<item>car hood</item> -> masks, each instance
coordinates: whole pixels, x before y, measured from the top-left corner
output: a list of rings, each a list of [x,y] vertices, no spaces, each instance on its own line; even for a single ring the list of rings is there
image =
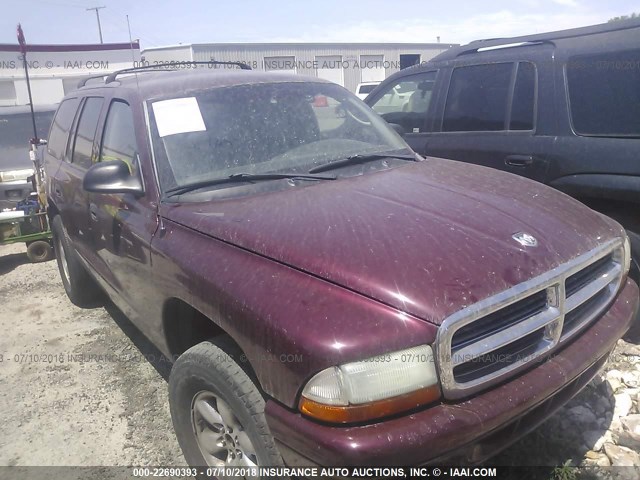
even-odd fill
[[[438,325],[449,315],[462,308],[547,271],[622,233],[617,224],[558,191],[518,176],[486,168],[431,157],[426,161],[374,173],[232,200],[162,205],[161,214],[167,219],[221,240],[283,263],[377,300]],[[511,237],[520,231],[535,236],[539,245],[524,248]]]

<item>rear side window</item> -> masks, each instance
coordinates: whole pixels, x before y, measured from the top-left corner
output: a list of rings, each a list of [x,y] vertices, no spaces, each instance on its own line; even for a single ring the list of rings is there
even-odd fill
[[[50,129],[47,147],[48,153],[56,158],[61,159],[66,147],[68,137],[79,103],[79,98],[71,98],[65,100],[60,104]]]
[[[640,136],[640,49],[627,51],[586,56],[578,56],[570,58],[566,67],[566,73],[573,126],[576,133],[582,135],[611,136]]]
[[[513,63],[486,64],[454,68],[447,97],[443,123],[443,132],[470,131],[534,130],[537,75],[535,66],[530,62],[519,62],[515,67]]]
[[[89,168],[92,164],[92,150],[99,117],[103,102],[103,98],[93,97],[88,97],[84,104],[76,131],[76,135],[72,159],[73,163],[85,168]]]
[[[100,156],[100,161],[110,161],[119,159],[128,164],[132,173],[136,162],[136,156],[137,150],[133,116],[130,106],[126,103],[122,101],[114,101],[109,108],[105,125]]]

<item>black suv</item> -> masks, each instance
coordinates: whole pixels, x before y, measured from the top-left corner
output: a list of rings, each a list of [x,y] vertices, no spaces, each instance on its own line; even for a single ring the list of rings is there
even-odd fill
[[[418,153],[493,167],[546,183],[580,200],[592,208],[617,220],[627,228],[634,252],[632,277],[639,278],[640,246],[640,68],[640,19],[633,19],[571,30],[513,38],[482,40],[448,50],[426,63],[400,71],[387,79],[366,98],[365,102],[402,133],[409,145]]]

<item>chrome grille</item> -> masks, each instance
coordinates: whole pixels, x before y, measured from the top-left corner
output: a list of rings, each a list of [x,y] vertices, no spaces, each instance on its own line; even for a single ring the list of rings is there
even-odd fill
[[[452,339],[451,349],[454,354],[465,347],[508,328],[538,313],[542,312],[547,306],[547,292],[543,290],[492,313],[487,315],[474,322],[468,324],[457,330]]]
[[[456,399],[473,394],[525,368],[533,361],[538,360],[581,331],[601,314],[613,299],[621,284],[623,267],[622,242],[616,239],[546,273],[466,308],[445,319],[439,330],[436,346],[439,371],[444,394],[447,398]]]

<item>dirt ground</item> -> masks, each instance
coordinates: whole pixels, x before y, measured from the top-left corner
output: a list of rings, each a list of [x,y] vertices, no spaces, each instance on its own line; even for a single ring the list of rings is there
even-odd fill
[[[120,312],[112,306],[81,310],[70,303],[61,284],[55,260],[40,264],[29,264],[24,245],[0,246],[0,356],[0,465],[75,465],[90,466],[113,465],[185,465],[172,428],[167,399],[166,379],[170,366]]]
[[[88,309],[77,308],[67,299],[59,277],[55,260],[40,264],[29,264],[23,245],[0,246],[0,424],[0,478],[24,478],[23,472],[5,466],[111,466],[149,465],[180,466],[185,464],[172,428],[167,398],[167,378],[171,366],[118,310],[111,306]],[[585,431],[581,424],[565,426],[562,412],[548,420],[544,425],[496,458],[498,464],[561,465],[569,459],[572,465],[581,465],[585,454],[592,446],[575,441],[549,441],[558,436],[558,430]],[[130,470],[86,471],[65,471],[64,478],[130,478]],[[593,384],[566,406],[564,412],[576,406],[594,404],[607,388]],[[631,372],[638,372],[640,357],[633,351],[625,362]],[[52,479],[51,471],[29,469],[29,478]],[[639,413],[640,394],[633,390],[633,408]],[[607,417],[606,409],[613,410],[613,400],[600,416]],[[638,348],[621,342],[625,348]],[[622,368],[619,363],[608,368]]]

